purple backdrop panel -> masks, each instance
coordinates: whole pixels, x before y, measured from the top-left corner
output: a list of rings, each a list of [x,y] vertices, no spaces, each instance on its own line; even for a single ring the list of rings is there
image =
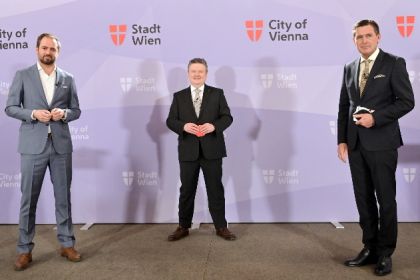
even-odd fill
[[[380,24],[382,37],[380,47],[405,58],[415,95],[420,91],[420,37],[418,19],[414,11],[420,10],[420,3],[413,1],[364,1],[328,0],[321,3],[314,1],[223,1],[161,0],[104,2],[96,0],[80,1],[39,1],[35,4],[15,5],[10,0],[0,12],[0,108],[5,107],[8,92],[15,72],[36,62],[35,41],[39,33],[50,32],[59,36],[63,44],[58,63],[60,67],[74,74],[78,88],[82,117],[70,125],[74,145],[72,194],[73,216],[75,223],[177,222],[179,183],[179,167],[177,157],[177,136],[166,128],[165,123],[173,93],[188,86],[186,63],[193,57],[205,57],[209,64],[208,84],[223,88],[234,118],[232,126],[225,132],[228,156],[223,162],[227,217],[229,222],[293,222],[358,221],[348,163],[342,164],[336,157],[336,120],[343,65],[359,56],[352,42],[351,28],[354,22],[363,18],[373,18]],[[400,120],[405,145],[399,151],[399,163],[396,175],[399,221],[420,221],[420,188],[418,172],[420,168],[420,109],[416,109]],[[0,223],[18,223],[20,202],[20,158],[16,151],[19,122],[0,113]],[[52,187],[47,174],[38,206],[37,223],[55,223]],[[194,222],[210,222],[204,184],[201,177],[197,194]],[[202,11],[199,17],[191,19],[198,11]],[[77,20],[65,21],[63,15]]]

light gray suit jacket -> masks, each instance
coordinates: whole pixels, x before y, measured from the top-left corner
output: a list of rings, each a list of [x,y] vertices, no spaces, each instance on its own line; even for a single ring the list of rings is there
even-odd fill
[[[70,132],[68,126],[68,122],[78,119],[81,113],[74,79],[72,75],[57,67],[56,74],[57,72],[56,82],[53,99],[50,105],[48,104],[42,85],[37,64],[17,72],[11,85],[5,111],[8,116],[18,119],[22,121],[19,136],[18,152],[22,154],[41,154],[44,148],[48,137],[48,126],[51,127],[52,142],[56,151],[60,154],[71,153],[73,150]],[[33,110],[45,109],[50,111],[54,108],[60,108],[66,110],[66,116],[65,120],[55,121],[51,121],[47,124],[32,119],[31,116]]]

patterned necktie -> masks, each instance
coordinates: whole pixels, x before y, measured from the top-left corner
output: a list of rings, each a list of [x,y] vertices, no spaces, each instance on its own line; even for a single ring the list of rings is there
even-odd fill
[[[360,83],[360,96],[363,96],[365,87],[369,76],[369,65],[372,60],[369,59],[362,62],[363,64],[364,62],[364,70],[361,76]]]
[[[195,111],[197,117],[199,117],[201,105],[202,101],[200,97],[200,92],[202,91],[198,88],[197,88],[195,89],[194,90],[194,96],[193,103]]]

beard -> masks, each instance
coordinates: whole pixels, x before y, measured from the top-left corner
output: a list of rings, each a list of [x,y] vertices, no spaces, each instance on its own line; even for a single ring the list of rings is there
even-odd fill
[[[51,65],[55,63],[55,58],[52,56],[48,55],[44,55],[41,59],[40,57],[40,62],[46,65]]]

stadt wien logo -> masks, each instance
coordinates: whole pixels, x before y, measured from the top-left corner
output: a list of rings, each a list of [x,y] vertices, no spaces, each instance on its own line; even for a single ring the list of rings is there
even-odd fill
[[[396,19],[397,27],[399,32],[402,37],[407,38],[411,36],[414,29],[415,17],[416,16],[397,16]]]
[[[115,46],[119,46],[122,45],[125,39],[127,30],[127,25],[125,24],[121,24],[123,25],[109,25],[109,32],[111,36],[111,38]]]
[[[112,24],[108,26],[109,33],[111,37],[112,41],[115,46],[120,46],[127,43],[133,46],[157,46],[162,44],[162,39],[160,36],[162,28],[160,24],[156,23],[150,24],[134,24],[130,25],[124,24]],[[128,29],[130,26],[130,32]]]

